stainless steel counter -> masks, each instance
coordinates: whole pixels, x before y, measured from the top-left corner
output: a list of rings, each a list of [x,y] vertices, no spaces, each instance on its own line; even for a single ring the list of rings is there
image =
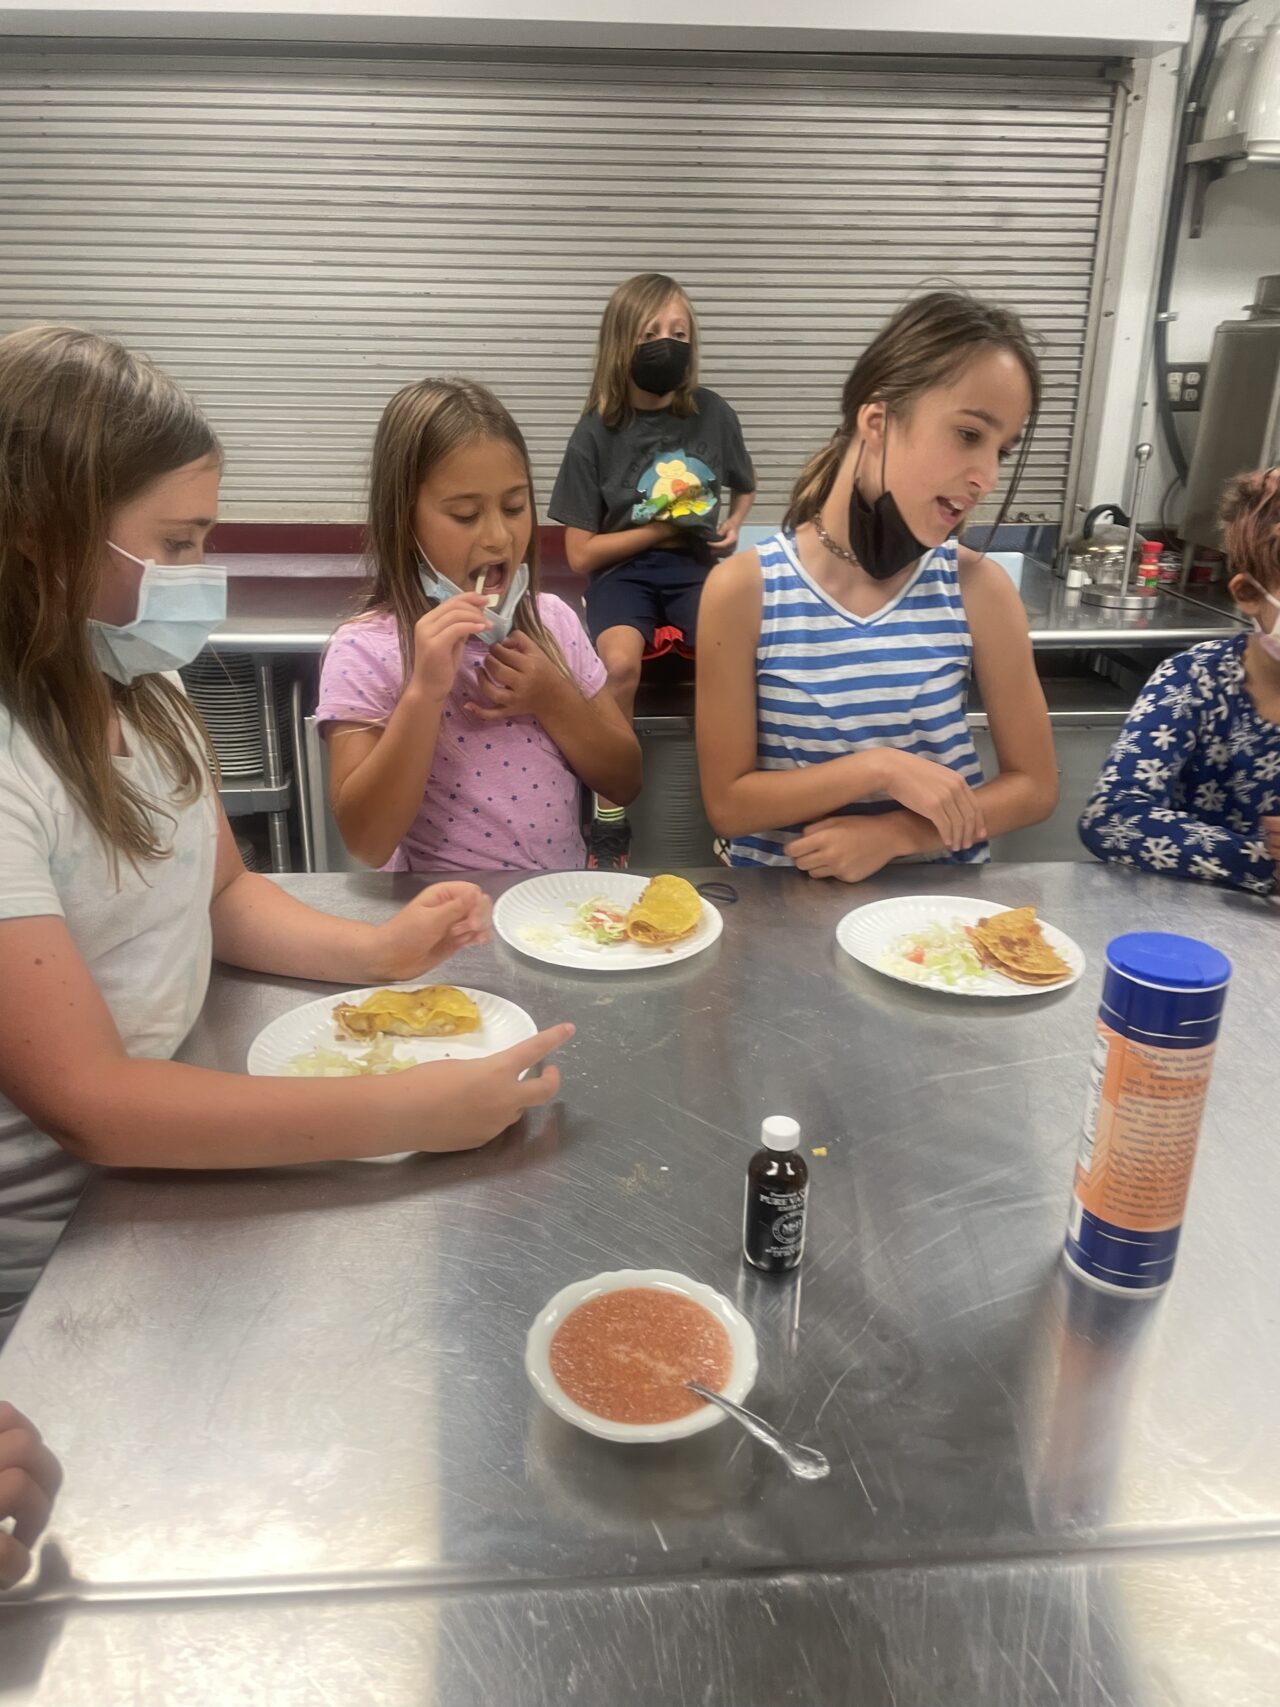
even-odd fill
[[[1086,865],[895,871],[852,892],[787,874],[731,874],[740,895],[716,949],[660,972],[619,978],[557,973],[495,946],[458,957],[452,978],[509,993],[541,1021],[576,1020],[561,1103],[476,1155],[220,1176],[112,1176],[94,1184],[0,1360],[0,1391],[37,1417],[68,1469],[35,1601],[0,1617],[3,1707],[117,1701],[511,1704],[1039,1707],[1274,1705],[1280,1660],[1280,1339],[1273,1266],[1280,1169],[1274,1134],[1280,1071],[1258,1028],[1280,999],[1279,914],[1265,902]],[[1118,929],[1177,927],[1219,944],[1236,968],[1178,1272],[1165,1300],[1113,1301],[1069,1280],[1058,1262],[1104,944]],[[680,1445],[629,1452],[576,1434],[539,1406],[520,1367],[524,1331],[540,1303],[571,1278],[630,1263],[677,1267],[727,1291],[756,1323],[763,1359],[754,1405],[831,1457],[831,1481],[806,1487],[726,1425]],[[1033,903],[1082,943],[1091,969],[1071,992],[996,1004],[929,996],[864,972],[835,948],[834,923],[850,904],[922,889]],[[743,1171],[761,1115],[785,1110],[802,1120],[813,1173],[809,1250],[796,1281],[744,1274],[737,1251]],[[220,972],[185,1057],[236,1070],[261,1024],[323,988]],[[378,918],[415,883],[370,875],[286,879],[293,892],[351,914]]]
[[[1027,558],[1019,583],[1036,648],[1114,648],[1117,644],[1167,647],[1186,644],[1241,628],[1238,618],[1197,599],[1166,593],[1153,594],[1149,609],[1135,615],[1086,605],[1043,567]],[[321,652],[336,627],[355,611],[362,583],[348,575],[310,576],[234,575],[229,579],[228,617],[211,642],[218,651],[309,655]],[[550,589],[573,599],[580,595],[580,582],[550,583]]]

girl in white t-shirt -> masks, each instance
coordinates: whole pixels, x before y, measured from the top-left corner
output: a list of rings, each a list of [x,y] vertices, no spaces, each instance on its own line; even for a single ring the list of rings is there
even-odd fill
[[[522,1083],[519,1076],[572,1035],[562,1026],[485,1061],[437,1063],[386,1077],[337,1080],[251,1078],[181,1065],[170,1059],[201,1010],[212,958],[260,972],[361,985],[417,977],[457,948],[488,939],[489,902],[472,883],[436,884],[377,927],[320,914],[244,868],[213,786],[206,735],[170,669],[194,656],[226,607],[222,572],[201,567],[204,541],[215,520],[222,459],[216,437],[195,404],[163,373],[114,342],[74,329],[38,326],[0,339],[0,1331],[34,1281],[94,1164],[134,1167],[241,1167],[480,1145],[558,1090],[555,1069]]]

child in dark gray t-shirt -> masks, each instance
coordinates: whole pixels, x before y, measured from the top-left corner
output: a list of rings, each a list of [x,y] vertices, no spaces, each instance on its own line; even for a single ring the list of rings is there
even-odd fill
[[[676,282],[664,274],[642,274],[618,287],[606,308],[599,333],[594,380],[586,411],[572,433],[549,506],[550,517],[566,527],[566,555],[572,571],[589,577],[585,601],[588,629],[608,673],[610,692],[631,718],[644,655],[677,647],[692,656],[701,588],[714,561],[735,551],[739,529],[751,506],[756,481],[737,415],[719,395],[697,384],[697,327],[691,304]],[[621,809],[597,799],[588,865],[625,869],[630,834]]]

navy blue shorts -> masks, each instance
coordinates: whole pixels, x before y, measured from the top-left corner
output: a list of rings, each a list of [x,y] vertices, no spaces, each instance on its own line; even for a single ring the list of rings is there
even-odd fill
[[[593,642],[610,627],[621,626],[637,629],[650,647],[658,630],[668,627],[681,630],[690,648],[695,644],[698,609],[708,570],[686,554],[658,550],[644,553],[593,576],[585,590],[585,607],[588,629]]]

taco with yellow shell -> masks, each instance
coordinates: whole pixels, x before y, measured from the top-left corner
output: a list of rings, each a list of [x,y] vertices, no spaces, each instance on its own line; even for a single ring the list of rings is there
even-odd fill
[[[477,1005],[460,990],[450,986],[431,985],[412,990],[379,989],[356,1004],[340,1003],[334,1007],[333,1016],[340,1033],[352,1039],[370,1038],[381,1034],[406,1037],[448,1037],[481,1030],[481,1017]]]
[[[626,936],[631,941],[644,946],[663,947],[679,941],[692,934],[702,919],[702,902],[693,886],[683,879],[673,875],[661,875],[651,879],[627,915]]]

